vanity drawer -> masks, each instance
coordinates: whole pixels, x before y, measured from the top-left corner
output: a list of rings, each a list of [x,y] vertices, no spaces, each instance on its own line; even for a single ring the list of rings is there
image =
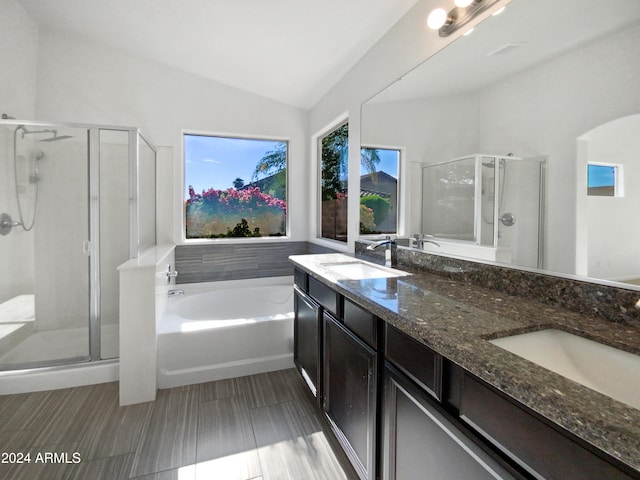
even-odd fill
[[[307,273],[297,268],[294,268],[294,283],[302,292],[308,293],[308,277]]]
[[[312,277],[308,275],[308,294],[312,297],[324,308],[335,316],[338,316],[338,294],[329,287]]]
[[[377,349],[377,319],[376,317],[348,299],[344,298],[343,313],[343,321],[345,325],[361,339],[374,349]]]
[[[385,332],[385,358],[402,371],[438,400],[442,398],[442,356],[432,350],[428,347],[386,323]]]
[[[467,373],[463,377],[460,411],[460,417],[528,471],[549,479],[576,479],[587,480],[605,479],[610,480],[625,479],[630,480],[632,477],[578,443],[546,422]]]

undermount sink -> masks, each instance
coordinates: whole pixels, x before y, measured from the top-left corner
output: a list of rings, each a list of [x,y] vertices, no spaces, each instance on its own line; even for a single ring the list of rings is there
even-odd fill
[[[326,263],[321,265],[324,267],[334,273],[349,279],[356,280],[380,278],[391,278],[409,275],[405,272],[387,267],[385,267],[371,264],[359,261],[351,261],[347,262]]]
[[[624,351],[569,333],[555,329],[548,329],[495,339],[491,343],[563,376],[635,408],[640,409],[640,356]]]

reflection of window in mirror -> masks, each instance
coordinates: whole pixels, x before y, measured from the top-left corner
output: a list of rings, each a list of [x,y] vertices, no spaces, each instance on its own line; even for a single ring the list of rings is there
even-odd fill
[[[360,234],[397,234],[398,216],[398,188],[400,153],[398,149],[374,148],[362,147],[361,152],[360,203]]]
[[[347,238],[347,202],[348,180],[348,123],[344,123],[323,137],[319,139],[321,181],[321,237],[346,242]]]
[[[590,196],[606,196],[611,197],[622,196],[622,174],[621,166],[610,164],[604,164],[588,163],[587,188],[587,194]]]

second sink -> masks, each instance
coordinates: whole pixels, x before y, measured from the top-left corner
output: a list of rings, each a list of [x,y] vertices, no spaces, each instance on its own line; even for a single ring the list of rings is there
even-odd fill
[[[557,329],[547,329],[538,331],[490,340],[491,343],[563,376],[640,410],[640,356],[624,351]]]

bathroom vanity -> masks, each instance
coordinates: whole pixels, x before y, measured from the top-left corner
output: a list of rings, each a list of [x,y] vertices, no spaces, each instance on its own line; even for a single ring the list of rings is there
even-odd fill
[[[294,360],[361,479],[421,479],[427,470],[433,478],[536,478],[625,479],[640,478],[640,410],[581,385],[489,342],[495,338],[551,327],[584,336],[636,354],[640,353],[640,332],[637,327],[615,323],[417,270],[407,273],[370,264],[342,254],[294,256],[296,308]]]

